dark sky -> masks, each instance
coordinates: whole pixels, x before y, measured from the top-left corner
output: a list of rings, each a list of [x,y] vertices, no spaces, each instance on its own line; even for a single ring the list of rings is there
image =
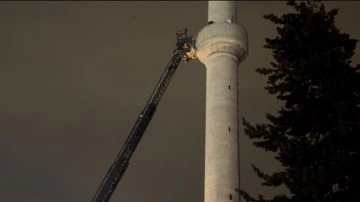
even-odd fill
[[[0,174],[0,201],[13,202],[75,202],[90,201],[151,93],[175,47],[175,32],[186,27],[195,35],[207,23],[207,2],[138,2],[0,2],[0,138]],[[205,68],[198,60],[181,64],[159,106],[158,110],[137,149],[126,172],[111,201],[134,202],[148,201],[153,202],[203,202],[205,102]],[[265,112],[275,113],[281,104],[264,90],[266,78],[254,72],[255,68],[268,65],[271,60],[271,53],[263,48],[264,38],[275,36],[275,26],[262,18],[263,14],[272,13],[281,14],[290,10],[283,2],[249,2],[239,2],[238,21],[248,30],[250,54],[240,66],[239,77],[239,116],[248,118],[251,122],[264,121]],[[279,164],[272,159],[272,155],[254,147],[240,129],[241,187],[253,194],[259,193],[269,196],[283,191],[272,188],[263,188],[251,169],[253,163],[269,172],[280,170]],[[354,2],[326,2],[327,8],[341,7],[336,23],[340,29],[355,38],[360,39],[359,19],[360,3]],[[360,56],[358,52],[353,60],[359,64]]]

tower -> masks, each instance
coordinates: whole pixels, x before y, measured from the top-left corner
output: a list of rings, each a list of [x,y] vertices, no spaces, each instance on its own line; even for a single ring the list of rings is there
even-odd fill
[[[197,55],[199,59],[206,67],[206,118],[205,141],[205,167],[204,202],[220,202],[239,201],[239,194],[236,189],[239,189],[239,155],[238,122],[238,66],[244,59],[247,54],[247,33],[241,26],[236,24],[237,17],[236,15],[237,5],[236,1],[208,1],[208,25],[201,29],[197,37]]]

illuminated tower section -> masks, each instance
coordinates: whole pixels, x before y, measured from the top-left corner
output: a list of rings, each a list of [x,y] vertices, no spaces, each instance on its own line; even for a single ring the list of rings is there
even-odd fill
[[[197,55],[199,59],[206,67],[206,118],[205,141],[205,167],[204,202],[220,202],[239,201],[239,193],[235,190],[239,189],[239,150],[238,127],[238,66],[244,59],[247,54],[247,35],[245,29],[236,24],[237,15],[236,17],[237,3],[234,1],[208,1],[208,24],[199,33],[197,39]]]

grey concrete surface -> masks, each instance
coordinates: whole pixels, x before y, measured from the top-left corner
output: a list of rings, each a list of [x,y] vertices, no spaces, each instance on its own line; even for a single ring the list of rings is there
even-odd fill
[[[206,90],[205,157],[204,196],[204,202],[220,202],[239,201],[239,194],[237,191],[239,188],[239,162],[238,99],[238,68],[239,64],[244,58],[247,52],[247,38],[245,30],[240,26],[236,24],[236,3],[228,1],[209,1],[208,12],[208,22],[212,21],[210,25],[205,26],[199,33],[197,39],[198,56],[200,61],[206,65]]]

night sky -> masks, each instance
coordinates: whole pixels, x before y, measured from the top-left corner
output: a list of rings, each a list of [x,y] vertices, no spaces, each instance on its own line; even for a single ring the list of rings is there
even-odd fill
[[[194,36],[207,22],[207,2],[135,2],[0,2],[0,149],[0,202],[77,202],[90,201],[152,92],[175,47],[175,32],[186,27]],[[166,92],[151,123],[135,152],[128,168],[111,201],[134,202],[199,202],[203,201],[205,118],[205,67],[197,60],[181,64]],[[266,112],[275,113],[282,104],[264,90],[267,78],[254,72],[255,68],[267,65],[272,60],[270,51],[263,48],[264,37],[275,37],[275,25],[261,17],[265,14],[274,13],[279,15],[292,10],[282,2],[248,2],[238,3],[238,21],[248,30],[250,54],[240,66],[239,75],[239,115],[254,123],[264,121]],[[273,154],[255,148],[244,134],[240,124],[241,188],[247,190],[252,194],[274,195],[287,189],[263,188],[251,168],[252,163],[270,173],[281,169],[279,163],[273,160]],[[340,7],[337,24],[341,31],[351,34],[353,38],[360,39],[360,2],[326,2],[327,9]],[[358,51],[354,58],[354,63],[360,63],[360,55]]]

